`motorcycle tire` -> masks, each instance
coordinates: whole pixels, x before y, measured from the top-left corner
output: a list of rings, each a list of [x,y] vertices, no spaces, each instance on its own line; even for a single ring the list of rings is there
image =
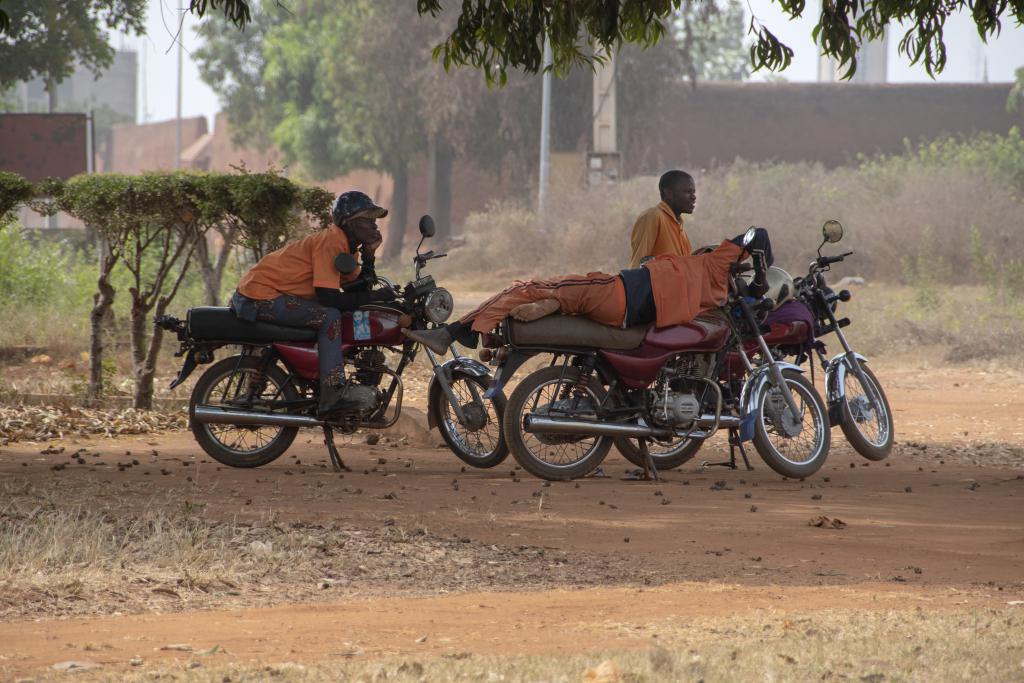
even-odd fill
[[[580,373],[578,369],[559,366],[550,366],[535,371],[521,381],[508,400],[503,421],[505,437],[512,454],[523,469],[537,477],[551,481],[570,480],[584,476],[597,468],[607,455],[612,445],[612,440],[608,437],[583,436],[577,439],[572,435],[535,435],[523,431],[523,419],[525,414],[534,410],[541,398],[537,392],[543,392],[546,387],[555,386],[555,395],[547,399],[550,403],[559,400],[558,396],[564,386],[579,387]],[[565,462],[552,462],[545,459],[547,451],[544,446],[576,446],[583,442],[590,442],[578,456]],[[591,376],[583,388],[595,406],[603,399],[605,391],[596,377]]]
[[[858,387],[861,383],[851,369],[847,369],[846,375],[847,389],[841,402],[841,419],[840,426],[849,443],[861,455],[871,461],[881,461],[889,456],[894,440],[894,428],[892,412],[885,394],[877,378],[865,364],[861,362],[861,368],[872,387],[861,387],[865,393],[861,395],[865,401],[869,400],[866,396],[869,390],[875,392],[880,404],[882,415],[877,415],[879,406],[875,406],[879,436],[873,439],[866,435],[859,425],[863,423],[863,408],[858,405],[859,401],[854,396],[852,408],[849,390],[851,378]]]
[[[258,372],[261,364],[258,359],[248,356],[233,356],[217,362],[204,372],[197,382],[191,394],[189,412],[191,429],[197,442],[208,455],[224,465],[240,468],[253,468],[268,464],[286,452],[298,433],[298,427],[243,426],[234,427],[243,435],[247,432],[256,434],[260,429],[277,432],[268,442],[257,448],[244,451],[226,443],[218,434],[221,428],[230,429],[233,425],[219,425],[200,423],[193,418],[196,405],[210,405],[211,394],[223,380],[231,378],[234,373],[252,374]],[[280,390],[284,400],[298,400],[300,396],[283,371],[274,364],[265,370],[267,380]]]
[[[830,424],[824,402],[811,382],[800,372],[784,368],[782,375],[798,405],[802,404],[798,433],[790,437],[783,432],[784,427],[774,423],[788,418],[792,420],[791,412],[772,385],[766,382],[757,398],[753,442],[760,456],[770,468],[784,477],[793,478],[802,478],[812,475],[822,467],[828,455],[830,446]],[[809,434],[813,440],[808,444],[806,440]],[[775,407],[768,406],[771,400]]]
[[[489,400],[493,409],[493,417],[490,410],[484,412],[487,426],[468,431],[459,422],[451,407],[443,390],[436,382],[431,385],[428,409],[444,441],[460,460],[473,467],[483,469],[492,468],[503,462],[510,455],[502,424],[507,401],[502,392]],[[462,396],[475,400],[474,393],[486,403],[488,399],[481,398],[487,387],[480,378],[461,372],[454,372],[452,379],[453,391],[460,397],[460,391],[456,388],[459,383],[470,383],[476,387],[476,392],[461,392]],[[480,433],[488,429],[485,443],[485,435]],[[496,436],[490,432],[496,427]],[[463,405],[476,407],[468,402]]]
[[[703,445],[703,440],[691,439],[684,440],[666,445],[655,441],[648,440],[648,448],[656,470],[665,471],[678,468],[693,458]],[[613,442],[617,450],[627,461],[636,466],[642,468],[646,467],[645,459],[639,447],[638,439],[624,437],[616,437]]]

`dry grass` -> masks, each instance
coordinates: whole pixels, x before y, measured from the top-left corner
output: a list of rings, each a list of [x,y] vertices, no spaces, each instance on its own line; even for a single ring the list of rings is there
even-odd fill
[[[973,286],[886,285],[869,283],[865,286],[849,286],[852,296],[851,301],[838,307],[839,317],[849,317],[852,322],[844,331],[854,348],[868,356],[902,353],[921,346],[945,348],[945,360],[952,363],[999,364],[1022,355],[1019,339],[1024,338],[1024,305],[1018,301],[1006,301],[988,288]],[[832,353],[841,350],[834,335],[829,335],[824,340]]]
[[[646,568],[626,571],[612,558],[592,557],[525,545],[500,547],[453,536],[439,536],[423,527],[403,528],[390,519],[377,528],[357,528],[335,524],[284,523],[266,515],[256,521],[224,521],[205,514],[205,503],[192,503],[171,493],[153,496],[147,508],[140,510],[127,507],[110,495],[109,484],[71,490],[57,487],[39,488],[13,478],[0,483],[0,619],[34,616],[204,609],[335,599],[344,596],[515,588],[520,589],[621,584],[626,575],[631,583],[654,584],[670,579]]]
[[[986,275],[972,262],[971,235],[976,232],[981,255],[992,255],[994,268],[1024,263],[1024,243],[1014,233],[1022,207],[1016,190],[995,173],[961,167],[919,166],[897,172],[885,166],[829,168],[811,164],[752,165],[739,162],[697,177],[698,199],[696,213],[685,221],[693,245],[714,244],[743,232],[750,224],[769,228],[779,265],[795,270],[803,270],[819,244],[821,222],[832,217],[841,220],[847,229],[841,248],[858,252],[841,274],[857,274],[885,282],[908,282],[908,260],[946,271],[954,282],[980,283]],[[656,178],[640,178],[598,190],[565,190],[549,202],[550,209],[544,220],[518,203],[500,203],[465,220],[463,247],[450,250],[450,257],[430,267],[447,279],[472,282],[480,278],[495,284],[513,279],[597,270],[616,272],[628,264],[630,231],[637,214],[658,202]]]
[[[425,681],[550,682],[634,683],[664,681],[850,681],[872,683],[907,681],[1020,680],[1024,675],[1024,619],[1017,608],[979,611],[833,611],[813,613],[776,612],[751,616],[695,619],[682,616],[669,622],[608,626],[609,634],[625,631],[642,638],[643,650],[603,652],[596,642],[580,643],[580,655],[480,656],[456,652],[440,658],[411,657],[376,659],[356,658],[297,663],[274,657],[259,663],[230,662],[231,654],[198,655],[189,661],[171,665],[144,664],[133,670],[81,672],[75,680],[102,681],[138,681],[165,680],[218,683],[272,680],[301,682],[340,681],[412,683]],[[61,675],[51,674],[38,680],[57,679]],[[612,675],[599,677],[601,670]]]

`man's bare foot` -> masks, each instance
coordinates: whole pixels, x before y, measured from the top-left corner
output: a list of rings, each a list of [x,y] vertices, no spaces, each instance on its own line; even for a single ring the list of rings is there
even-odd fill
[[[551,314],[559,311],[560,305],[556,299],[544,299],[539,301],[522,304],[511,310],[510,315],[517,320],[524,322],[529,322],[534,321]]]

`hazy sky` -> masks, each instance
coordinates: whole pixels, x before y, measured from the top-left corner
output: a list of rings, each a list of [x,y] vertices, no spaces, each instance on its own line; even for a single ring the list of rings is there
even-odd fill
[[[146,78],[139,83],[139,121],[155,121],[173,118],[175,114],[177,59],[173,43],[178,24],[177,0],[151,0],[147,19],[148,35],[143,37],[116,36],[111,40],[115,47],[135,48],[139,53],[140,70],[145,65]],[[946,69],[936,80],[942,82],[976,82],[982,79],[982,65],[987,57],[988,79],[993,82],[1013,81],[1015,69],[1024,66],[1024,27],[1005,25],[1002,34],[984,46],[978,38],[969,15],[959,15],[947,21],[946,40],[949,56]],[[815,0],[810,1],[803,20],[786,21],[778,7],[769,0],[750,0],[749,4],[758,19],[796,52],[792,66],[780,75],[790,81],[814,81],[817,76],[817,52],[811,40]],[[212,127],[213,116],[219,109],[217,97],[199,78],[198,71],[187,51],[196,47],[197,41],[193,31],[196,19],[186,14],[184,37],[185,50],[183,75],[184,93],[182,108],[184,116],[206,115]],[[910,66],[906,59],[897,55],[897,45],[903,32],[894,30],[889,42],[888,80],[892,82],[930,81],[923,68]],[[752,79],[763,80],[764,74],[758,73]]]

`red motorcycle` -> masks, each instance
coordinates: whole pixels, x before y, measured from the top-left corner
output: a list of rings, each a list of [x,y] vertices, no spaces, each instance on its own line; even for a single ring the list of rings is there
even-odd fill
[[[185,321],[166,315],[155,324],[176,333],[181,345],[177,356],[184,356],[184,363],[171,387],[181,384],[201,364],[213,363],[215,351],[225,347],[239,347],[241,352],[218,361],[204,372],[191,392],[189,409],[190,425],[198,444],[214,459],[232,467],[257,467],[272,462],[289,448],[301,427],[322,427],[326,446],[335,470],[345,467],[334,444],[334,430],[349,433],[361,428],[383,429],[394,425],[401,412],[404,390],[401,374],[415,358],[420,347],[402,334],[403,327],[419,329],[446,321],[453,311],[452,295],[420,272],[429,260],[445,257],[445,253],[419,252],[424,240],[435,233],[433,219],[424,215],[419,224],[422,237],[415,256],[415,279],[401,289],[379,276],[376,284],[394,289],[399,298],[391,305],[370,305],[343,314],[341,343],[351,379],[377,389],[377,407],[361,418],[341,417],[325,421],[317,418],[319,377],[316,330],[287,327],[265,322],[239,320],[228,307],[190,308]],[[475,467],[494,467],[509,455],[500,426],[506,401],[501,391],[483,395],[493,383],[488,368],[478,361],[460,356],[453,346],[450,359],[444,362],[428,349],[424,349],[435,373],[428,388],[428,420],[460,459]],[[355,269],[355,259],[339,259],[339,268]]]
[[[776,473],[795,478],[810,476],[824,464],[830,447],[830,430],[824,402],[798,366],[778,360],[769,348],[762,329],[763,316],[774,307],[772,300],[757,296],[740,274],[753,270],[755,282],[764,283],[767,269],[762,258],[755,254],[753,266],[734,264],[728,300],[719,311],[708,312],[685,324],[661,328],[646,325],[620,329],[569,316],[550,316],[531,323],[506,322],[501,329],[502,344],[495,353],[497,391],[530,356],[552,354],[551,364],[524,377],[510,397],[504,415],[504,432],[512,454],[524,469],[541,478],[559,480],[581,477],[598,467],[614,444],[627,458],[656,478],[656,471],[684,463],[719,429],[729,430],[731,457],[726,463],[709,463],[735,467],[737,450],[746,459],[742,444],[751,439],[762,458]]]

